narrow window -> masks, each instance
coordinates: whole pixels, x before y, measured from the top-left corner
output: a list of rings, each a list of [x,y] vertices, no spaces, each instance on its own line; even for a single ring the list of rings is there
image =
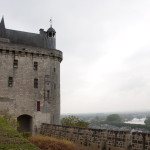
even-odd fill
[[[49,90],[47,90],[47,98],[49,98]]]
[[[50,37],[52,37],[52,33],[50,31],[49,36]]]
[[[40,111],[40,101],[37,101],[37,111]]]
[[[35,78],[34,81],[34,88],[38,88],[38,79]]]
[[[8,82],[8,86],[11,87],[12,87],[13,83],[13,77],[9,77]]]
[[[38,70],[38,62],[34,62],[34,70]]]
[[[18,68],[18,60],[15,59],[14,62],[13,66],[14,68]]]
[[[54,68],[54,73],[56,70],[56,68]]]
[[[54,84],[54,88],[56,91],[56,84]]]

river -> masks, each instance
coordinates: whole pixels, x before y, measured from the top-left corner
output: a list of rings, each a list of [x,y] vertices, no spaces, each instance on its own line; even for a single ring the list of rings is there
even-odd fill
[[[144,122],[146,118],[140,118],[142,119],[134,118],[133,119],[133,120],[125,122],[123,123],[136,124],[144,124],[142,125],[146,124]]]

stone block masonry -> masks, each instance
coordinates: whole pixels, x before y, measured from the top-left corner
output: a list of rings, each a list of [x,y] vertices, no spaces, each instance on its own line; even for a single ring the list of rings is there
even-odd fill
[[[111,130],[101,129],[94,129],[84,128],[70,127],[58,125],[48,124],[42,124],[40,133],[43,135],[50,136],[54,137],[59,138],[65,139],[73,142],[82,147],[83,149],[88,150],[150,150],[150,133],[148,132],[134,132],[130,133],[130,131]]]
[[[40,49],[38,52],[38,48],[31,47],[27,46],[25,50],[23,50],[24,46],[22,46],[0,43],[0,109],[1,111],[5,110],[9,110],[9,112],[13,117],[17,119],[20,115],[27,115],[33,117],[28,121],[24,121],[28,123],[32,121],[32,124],[29,131],[33,133],[36,132],[36,128],[40,128],[41,123],[45,122],[46,123],[52,123],[59,124],[60,104],[60,80],[59,82],[60,74],[59,76],[60,69],[60,65],[59,67],[61,56],[61,52],[56,50],[46,50]],[[34,78],[38,79],[38,88],[34,88]],[[13,77],[12,86],[13,87],[9,87],[9,77]],[[38,100],[40,103],[40,111],[37,111],[36,104]],[[17,68],[13,67],[14,60],[18,60],[18,64]],[[34,70],[34,62],[38,62],[38,70]],[[28,120],[26,116],[25,120],[26,119]],[[25,126],[22,128],[26,128]],[[46,93],[49,92],[49,96],[48,93]]]
[[[58,125],[46,124],[42,124],[41,129],[41,134],[44,135],[60,138],[66,139],[72,141],[78,145],[82,147],[86,150],[129,150],[130,144],[131,144],[130,137],[130,132],[128,131],[118,131],[102,129],[92,129],[84,128],[70,127]]]
[[[43,33],[38,34],[14,30],[6,29],[4,22],[4,18],[1,19],[0,26],[0,112],[6,111],[14,117],[18,121],[20,125],[18,129],[21,132],[29,132],[33,134],[38,132],[42,123],[59,124],[60,118],[60,64],[62,60],[62,52],[56,49],[56,31],[51,27],[46,31],[43,30]]]

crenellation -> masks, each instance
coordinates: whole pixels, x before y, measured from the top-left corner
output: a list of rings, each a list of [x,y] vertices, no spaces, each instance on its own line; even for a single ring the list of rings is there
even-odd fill
[[[8,44],[4,43],[1,43],[0,48],[2,50],[8,50],[21,51],[30,52],[37,53],[41,54],[41,53],[46,55],[53,56],[57,56],[61,58],[62,58],[62,52],[58,50],[57,51],[54,49],[49,49],[45,48],[35,47],[28,45],[15,44],[7,43]]]
[[[53,60],[57,61],[61,62],[62,60],[62,54],[54,53],[55,54],[48,53],[50,52],[44,53],[38,53],[35,51],[30,50],[32,51],[27,50],[29,51],[21,50],[12,49],[14,50],[10,49],[6,49],[2,48],[1,50],[0,48],[0,53],[4,54],[5,56],[7,54],[8,55],[12,53],[15,55],[13,56],[20,56],[25,57],[23,56],[27,55],[25,56],[30,55],[34,58],[41,57],[45,59],[50,58],[55,59]]]

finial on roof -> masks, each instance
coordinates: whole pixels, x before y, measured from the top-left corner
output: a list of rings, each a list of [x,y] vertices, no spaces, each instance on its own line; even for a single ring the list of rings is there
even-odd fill
[[[51,16],[50,23],[50,27],[52,27],[52,18]]]
[[[50,27],[47,31],[49,34],[50,32],[55,34],[53,36],[55,35],[56,32],[55,29],[52,28],[52,18],[51,16],[50,23]]]

